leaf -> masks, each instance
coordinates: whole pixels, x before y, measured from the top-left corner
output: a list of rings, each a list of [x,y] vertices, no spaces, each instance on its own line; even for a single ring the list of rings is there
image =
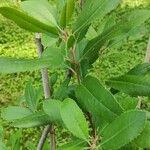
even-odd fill
[[[75,41],[75,37],[73,35],[69,35],[71,36],[68,38],[67,45],[68,50],[69,49],[74,46]]]
[[[63,9],[61,14],[60,23],[62,27],[66,27],[69,23],[72,17],[74,10],[75,4],[75,0],[66,0],[66,3]]]
[[[120,148],[125,145],[129,143],[137,137],[143,130],[145,126],[146,120],[146,116],[145,112],[135,110],[133,111],[129,111],[124,113],[111,123],[107,126],[104,129],[101,133],[102,139],[100,146],[104,149],[109,150],[115,150]]]
[[[12,146],[10,147],[14,150],[20,150],[21,146],[21,144],[22,140],[21,142],[22,138],[21,140],[22,135],[22,131],[20,130],[18,130],[18,131],[10,135],[10,137],[8,143]]]
[[[52,89],[53,90],[54,86],[56,83],[58,78],[58,74],[56,73],[55,73],[51,75],[49,82],[50,86]],[[52,92],[53,92],[54,91],[52,91]]]
[[[102,34],[101,33],[106,31],[110,28],[114,26],[116,23],[115,19],[116,21],[116,14],[112,13],[112,14],[105,16],[105,18],[103,19],[98,27],[98,34]]]
[[[49,124],[50,122],[51,124],[51,120],[49,116],[43,112],[37,112],[21,119],[19,119],[15,120],[12,124],[12,126],[20,128],[27,128],[36,127]]]
[[[29,108],[34,112],[37,110],[38,98],[38,93],[36,92],[40,92],[36,90],[33,86],[31,80],[27,83],[25,90],[25,96],[26,102]]]
[[[144,64],[139,64],[129,71],[127,74],[132,75],[145,75],[149,73],[150,71],[150,63],[142,63]]]
[[[97,33],[96,30],[93,28],[95,27],[90,26],[86,34],[86,38],[89,40],[91,40],[99,35]]]
[[[83,51],[85,48],[88,42],[88,40],[84,38],[84,39],[79,42],[78,42],[76,46],[77,46],[75,53],[76,53],[76,58],[78,62],[83,54]]]
[[[48,115],[52,122],[58,123],[62,123],[61,114],[60,116],[60,111],[62,103],[61,101],[52,99],[50,99],[46,101],[43,103],[43,108],[44,112]]]
[[[86,1],[83,7],[82,11],[77,19],[77,20],[73,28],[73,31],[77,34],[75,35],[80,35],[79,39],[82,39],[85,35],[86,33],[85,31],[85,34],[80,34],[81,31],[87,28],[92,21],[93,21],[97,18],[99,18],[99,20],[100,20],[108,13],[117,7],[121,1],[122,0],[115,0],[111,1],[109,0],[93,0],[95,1],[90,0],[86,0]]]
[[[70,80],[70,78],[66,78],[61,84],[58,89],[54,94],[54,98],[56,99],[63,100],[68,97],[68,87]]]
[[[130,34],[129,40],[137,40],[142,38],[147,32],[148,31],[144,23],[143,25],[134,29]]]
[[[43,34],[41,40],[42,44],[44,47],[45,48],[50,47],[56,44],[56,43],[58,39],[51,36],[52,35],[47,34]]]
[[[122,113],[123,110],[122,109],[119,104],[116,100],[111,94],[110,92],[105,89],[99,81],[96,78],[89,76],[87,77],[86,77],[82,84],[77,87],[76,91],[76,95],[78,103],[79,103],[84,110],[98,116],[102,119],[108,121],[106,122],[110,122],[114,120],[114,118],[115,118]]]
[[[75,136],[86,141],[88,140],[89,136],[88,128],[88,124],[83,114],[83,113],[76,103],[71,99],[70,100],[69,98],[64,100],[61,108],[61,116],[64,123],[68,130]]]
[[[150,121],[150,112],[148,111],[146,111],[147,119],[148,120]]]
[[[14,8],[8,7],[0,7],[0,13],[5,17],[12,20],[13,21],[19,26],[22,28],[30,31],[33,32],[51,33],[55,35],[58,35],[58,33],[57,29],[38,20],[30,16],[26,13],[25,12],[21,12],[21,11]]]
[[[135,144],[131,143],[127,145],[125,145],[125,146],[120,148],[119,150],[138,150],[138,149]]]
[[[2,140],[3,134],[3,128],[0,124],[0,140]]]
[[[11,121],[23,118],[32,114],[32,111],[30,109],[22,107],[16,106],[10,106],[8,107],[3,109],[1,115],[1,116],[4,120]]]
[[[130,36],[130,32],[131,32],[136,28],[138,27],[143,23],[149,18],[150,18],[150,10],[142,9],[138,10],[135,10],[131,12],[126,14],[121,21],[117,23],[112,27],[106,30],[101,34],[97,37],[93,39],[90,41],[89,42],[83,51],[83,55],[81,56],[80,61],[85,60],[83,59],[88,59],[90,64],[92,64],[95,62],[99,55],[99,50],[105,46],[106,46],[108,42],[112,40],[117,41],[117,42],[122,40],[129,36]],[[113,43],[113,44],[107,46],[107,48],[115,44],[117,43]],[[95,2],[94,0],[93,2]]]
[[[127,75],[131,75],[142,76],[149,74],[150,70],[150,63],[142,63],[144,64],[139,64],[137,65],[128,72],[127,71]],[[111,92],[114,94],[118,93],[119,91],[112,88],[111,87]]]
[[[47,0],[38,0],[38,3],[37,0],[27,0],[29,1],[25,1],[21,3],[21,8],[29,15],[46,24],[53,27],[57,27],[57,23],[56,21],[54,7],[53,8]]]
[[[47,67],[49,66],[49,61],[46,59],[19,59],[13,58],[1,57],[0,60],[0,72],[3,73],[12,73],[21,72],[32,71]]]
[[[30,141],[27,141],[26,144],[27,150],[35,150],[36,149],[36,145]]]
[[[114,26],[116,23],[116,18],[117,20],[116,14],[112,12],[112,13],[105,16],[104,19],[102,19],[99,23],[98,27],[97,28],[97,36],[106,31],[110,28]]]
[[[130,110],[136,109],[136,108],[138,104],[138,99],[134,97],[127,96],[123,96],[121,93],[120,95],[116,95],[117,97],[116,98],[119,103],[121,106],[125,111]]]
[[[42,59],[46,59],[44,60],[48,59],[50,66],[55,68],[56,67],[60,67],[64,66],[64,55],[61,49],[52,47],[47,47],[44,51],[42,55]]]
[[[134,141],[138,147],[143,148],[148,148],[146,149],[150,148],[150,121],[147,121],[146,125],[143,131],[139,137]]]
[[[6,147],[4,143],[0,140],[0,149],[2,150],[6,150]]]
[[[141,76],[129,75],[126,75],[116,78],[111,79],[105,83],[107,84],[107,85],[115,89],[130,95],[133,96],[150,96],[150,77],[148,76]]]
[[[70,142],[66,144],[65,144],[58,148],[58,150],[83,150],[84,148],[84,141],[78,140],[74,140]]]
[[[44,68],[49,67],[54,68],[58,68],[63,66],[64,62],[64,57],[61,52],[57,49],[55,48],[47,48],[43,54],[42,58],[30,59],[19,59],[13,58],[1,57],[0,60],[0,73],[11,73],[22,72],[38,70]]]

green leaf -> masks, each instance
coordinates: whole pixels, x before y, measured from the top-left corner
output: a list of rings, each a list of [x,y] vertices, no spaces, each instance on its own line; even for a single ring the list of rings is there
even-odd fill
[[[71,35],[68,40],[67,43],[67,48],[69,49],[74,46],[75,41],[75,37],[72,35]]]
[[[133,96],[150,96],[150,77],[148,76],[141,76],[129,75],[125,75],[117,78],[110,79],[110,80],[106,82],[106,84],[115,89],[130,95]]]
[[[47,67],[56,68],[62,67],[64,64],[64,57],[60,51],[59,49],[53,48],[47,48],[43,54],[42,58],[30,59],[19,59],[13,58],[1,57],[0,60],[0,73],[12,73],[21,72],[32,71],[40,69]]]
[[[123,97],[121,94],[120,98],[117,98],[117,99],[119,103],[122,107],[123,109],[127,111],[128,110],[132,110],[136,108],[138,104],[138,102],[137,98],[131,97],[133,98],[129,97]]]
[[[148,148],[146,149],[150,148],[150,121],[147,121],[146,126],[140,136],[134,141],[137,145],[138,147],[143,148]]]
[[[87,32],[86,37],[88,40],[91,40],[99,35],[97,33],[93,26],[90,26]]]
[[[148,32],[147,28],[144,23],[143,23],[141,27],[138,27],[133,30],[130,34],[129,40],[136,40],[140,39]]]
[[[114,1],[106,0],[93,0],[95,1],[90,0],[86,0],[86,1],[83,7],[82,11],[79,16],[73,28],[73,32],[74,31],[78,37],[79,33],[80,35],[79,39],[82,39],[85,35],[86,33],[85,31],[85,34],[80,34],[80,32],[84,30],[85,28],[87,32],[88,27],[87,29],[87,27],[91,24],[90,23],[97,18],[99,18],[100,21],[105,15],[111,11],[116,8],[121,1],[122,0],[112,0]]]
[[[19,119],[15,120],[12,124],[12,126],[20,128],[25,128],[36,127],[49,124],[50,122],[51,124],[51,120],[49,116],[43,112],[37,112],[21,119]]]
[[[64,55],[61,49],[52,47],[47,47],[44,51],[42,55],[42,59],[46,60],[46,59],[50,62],[48,63],[52,66],[51,67],[57,68],[55,67],[63,67],[64,65]]]
[[[75,0],[66,0],[66,3],[62,11],[61,16],[60,23],[62,27],[66,27],[66,25],[68,25],[72,17],[74,10],[75,4]]]
[[[68,130],[75,136],[79,138],[87,141],[89,137],[88,126],[88,124],[83,114],[83,113],[76,103],[71,99],[70,100],[69,98],[64,100],[61,108],[61,116],[64,123]]]
[[[27,83],[25,90],[25,96],[26,102],[29,108],[34,112],[37,110],[38,98],[38,93],[36,92],[40,92],[36,90],[33,86],[31,80]]]
[[[61,114],[60,116],[60,111],[62,103],[61,101],[52,99],[50,99],[46,101],[43,103],[43,108],[44,112],[48,115],[52,122],[58,123],[62,123]]]
[[[56,0],[55,4],[56,2],[56,5],[58,12],[61,12],[63,9],[65,5],[67,0]]]
[[[84,148],[84,141],[78,140],[74,140],[70,142],[66,144],[65,144],[58,148],[58,150],[83,150]]]
[[[147,119],[148,120],[150,121],[150,112],[148,111],[146,111]]]
[[[4,143],[0,140],[0,149],[2,150],[6,150],[6,147]]]
[[[45,48],[50,47],[56,44],[56,43],[58,39],[51,36],[52,35],[47,34],[43,34],[41,40],[42,44],[44,47]]]
[[[32,142],[31,141],[27,141],[26,144],[27,150],[35,150],[36,149],[36,145]]]
[[[23,131],[19,130],[18,131],[10,135],[10,137],[8,143],[12,146],[10,147],[14,150],[20,150],[21,146],[21,141],[22,143],[21,139],[22,140],[21,136],[22,138],[22,132]]]
[[[2,140],[3,134],[3,128],[0,124],[0,140]]]
[[[56,99],[63,100],[68,97],[68,87],[70,80],[70,78],[68,78],[63,81],[58,89],[54,94],[54,98]]]
[[[132,75],[145,75],[149,73],[150,73],[150,63],[142,63],[144,64],[139,64],[129,71],[127,74]]]
[[[96,78],[89,76],[87,77],[86,77],[82,84],[77,87],[76,91],[76,95],[78,103],[79,103],[84,110],[93,114],[93,115],[97,115],[104,120],[108,121],[109,122],[113,121],[114,119],[115,118],[122,113],[123,110],[122,109],[119,104],[116,100],[111,94],[111,93],[104,88],[100,82]]]
[[[150,10],[141,9],[139,10],[135,10],[131,12],[126,14],[121,21],[117,23],[112,27],[106,30],[101,34],[97,37],[90,41],[89,42],[85,48],[83,52],[83,54],[80,59],[81,62],[84,59],[88,59],[89,63],[91,64],[95,62],[99,55],[99,51],[102,47],[107,45],[108,42],[112,40],[117,41],[117,42],[122,40],[129,36],[134,29],[138,27],[143,23],[149,18],[150,18]],[[113,45],[117,43],[113,43],[113,44],[107,46],[107,48]],[[94,0],[93,2],[95,2]]]
[[[112,13],[112,14],[105,16],[106,17],[102,20],[97,28],[99,30],[97,31],[99,35],[100,33],[101,35],[101,33],[106,31],[110,28],[114,26],[116,23],[115,19],[116,21],[116,14]]]
[[[125,112],[115,120],[107,126],[104,129],[101,133],[102,139],[100,146],[104,149],[109,150],[115,150],[120,148],[123,146],[124,146],[129,143],[137,137],[143,130],[145,126],[146,120],[146,116],[145,112],[139,111],[134,110],[134,111]]]
[[[3,109],[3,110],[1,114],[1,116],[4,120],[11,121],[23,118],[32,114],[32,111],[30,109],[22,107],[16,106],[10,106],[8,107]]]
[[[47,0],[38,0],[38,3],[37,0],[27,0],[29,1],[25,1],[21,3],[21,8],[29,15],[46,24],[53,27],[57,27],[57,21],[56,23],[55,13],[56,13],[54,9]]]
[[[5,17],[12,20],[13,21],[19,26],[24,29],[34,32],[51,33],[55,35],[58,35],[58,33],[57,29],[38,20],[30,16],[26,13],[14,8],[8,7],[0,7],[0,13]]]
[[[3,73],[10,73],[21,72],[32,71],[47,67],[49,66],[49,61],[46,59],[19,59],[13,58],[1,57],[0,60],[0,72]]]
[[[127,145],[125,145],[125,146],[120,148],[119,150],[139,150],[141,149],[137,148],[135,144],[131,143]]]
[[[58,78],[58,74],[56,73],[55,73],[51,75],[49,82],[51,89],[52,94],[53,94],[54,88],[55,83],[56,84]]]

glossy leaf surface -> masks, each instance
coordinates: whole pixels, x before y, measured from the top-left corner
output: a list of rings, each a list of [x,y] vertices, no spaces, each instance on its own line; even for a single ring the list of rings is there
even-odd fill
[[[8,7],[0,7],[0,13],[5,17],[12,20],[13,21],[19,26],[22,28],[32,32],[36,32],[49,33],[47,32],[51,33],[55,35],[59,34],[58,33],[57,29],[37,20],[37,19],[30,16],[26,13],[14,8]]]

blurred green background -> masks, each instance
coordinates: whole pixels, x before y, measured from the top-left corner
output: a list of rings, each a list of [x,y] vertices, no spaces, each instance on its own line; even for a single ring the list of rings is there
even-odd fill
[[[91,70],[91,74],[97,77],[101,80],[120,75],[130,69],[137,64],[143,62],[147,47],[148,39],[150,35],[150,20],[141,28],[145,31],[143,35],[141,31],[140,34],[134,36],[127,40],[126,44],[120,42],[121,47],[117,46],[117,45],[108,50],[101,54],[99,60],[94,64],[94,68]],[[12,22],[0,16],[0,56],[8,56],[20,58],[21,57],[30,58],[37,57],[36,50],[36,46],[34,42],[34,35],[22,29],[21,29]],[[30,73],[8,74],[9,75],[3,74],[0,75],[0,109],[9,105],[13,104],[13,105],[17,104],[24,91],[25,84],[31,77],[36,85],[41,82],[40,75],[40,71],[35,72]],[[130,11],[130,9],[142,8],[143,7],[150,8],[150,0],[124,0],[121,6],[116,10],[117,15],[122,15],[126,11]],[[40,135],[40,133],[32,135],[37,129],[29,129],[24,131],[24,138],[28,138],[28,140],[35,141],[36,137]],[[5,128],[6,134],[6,140],[10,133],[14,130],[8,127],[10,126],[2,120],[0,120]],[[58,136],[58,140],[62,141],[63,136],[65,137],[66,132],[61,130],[61,137]],[[142,105],[148,109],[150,109],[150,105],[147,101]],[[31,133],[31,139],[29,136]],[[61,73],[57,72],[61,75]]]

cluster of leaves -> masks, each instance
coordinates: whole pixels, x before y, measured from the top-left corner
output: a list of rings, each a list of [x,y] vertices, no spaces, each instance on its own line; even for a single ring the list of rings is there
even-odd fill
[[[107,150],[126,149],[139,148],[150,148],[150,143],[146,140],[150,138],[149,127],[148,113],[137,109],[136,106],[124,109],[121,103],[116,99],[114,95],[119,92],[126,93],[133,97],[142,96],[149,96],[150,91],[149,86],[150,86],[149,71],[150,65],[149,63],[138,65],[126,74],[119,77],[108,80],[106,84],[111,87],[112,93],[103,86],[100,81],[96,78],[88,75],[88,71],[99,56],[99,52],[112,46],[139,31],[139,27],[150,17],[150,10],[144,9],[134,10],[125,14],[119,22],[114,22],[114,16],[109,13],[118,6],[121,0],[114,0],[110,2],[109,0],[86,0],[86,1],[81,11],[75,0],[48,1],[46,0],[29,0],[21,3],[20,8],[6,6],[0,7],[0,13],[4,16],[12,20],[22,28],[34,32],[39,32],[43,33],[42,42],[45,48],[41,58],[29,59],[23,59],[0,57],[0,73],[11,73],[31,71],[46,68],[60,69],[69,70],[71,73],[63,82],[58,91],[54,91],[50,100],[43,102],[43,106],[39,108],[39,102],[40,92],[32,86],[31,82],[27,84],[25,91],[25,107],[13,106],[3,109],[2,118],[12,123],[12,126],[20,128],[26,128],[46,125],[51,123],[58,124],[70,131],[77,139],[59,148],[64,150],[83,149],[87,147],[91,149],[102,149]],[[92,24],[97,17],[105,24],[95,28]],[[69,84],[73,75],[77,78],[78,83]],[[51,86],[55,85],[55,80],[51,79]],[[74,12],[80,12],[78,18]],[[110,17],[105,17],[108,13]]]

